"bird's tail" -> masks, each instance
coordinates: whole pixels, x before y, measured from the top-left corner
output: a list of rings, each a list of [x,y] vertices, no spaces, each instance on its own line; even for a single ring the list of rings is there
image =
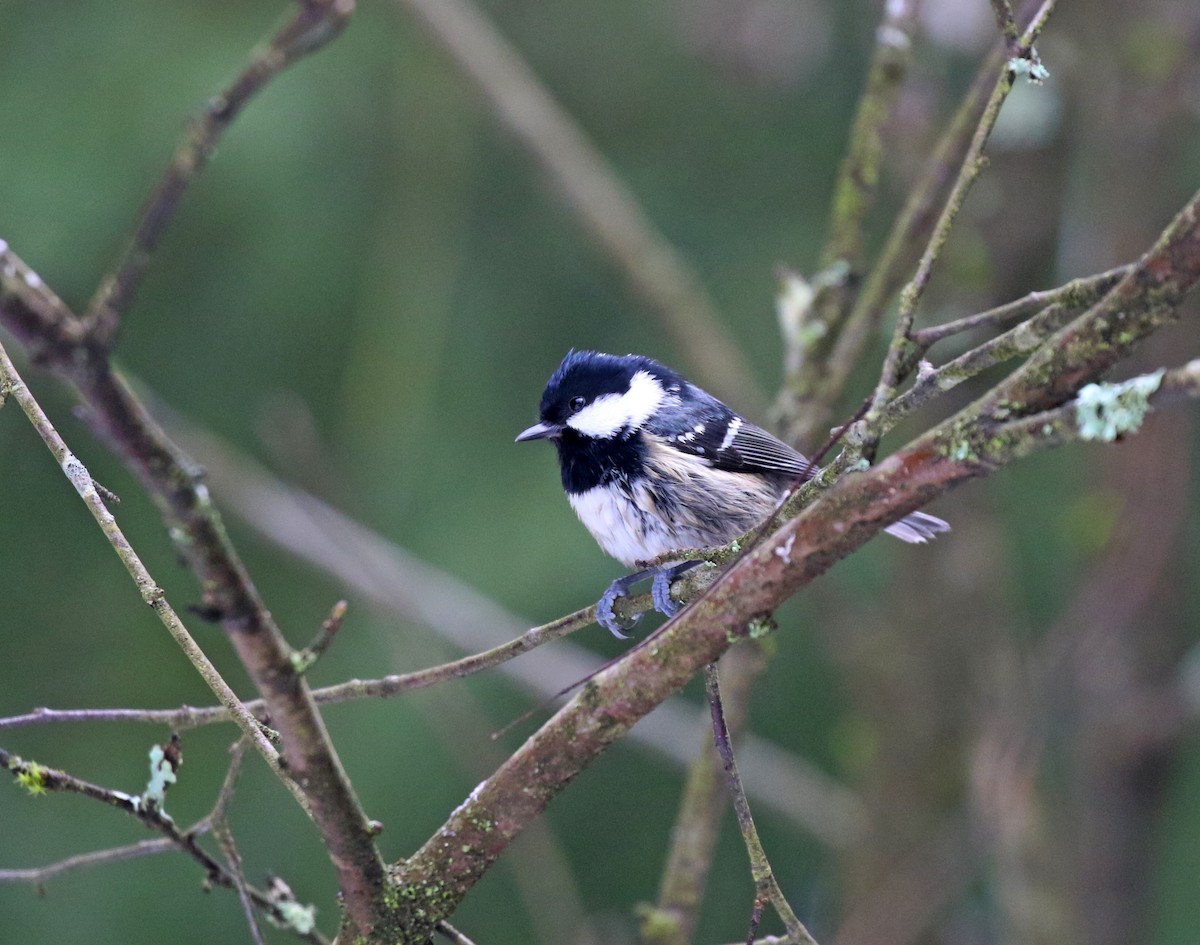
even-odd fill
[[[885,529],[887,533],[906,542],[913,543],[924,543],[934,538],[939,533],[951,530],[949,524],[940,518],[921,512],[915,512]]]

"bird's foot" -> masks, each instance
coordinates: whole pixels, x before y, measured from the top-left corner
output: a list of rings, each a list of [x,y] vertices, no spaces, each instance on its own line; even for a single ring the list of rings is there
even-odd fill
[[[623,631],[633,628],[640,620],[642,615],[638,614],[624,621],[616,615],[613,608],[616,601],[628,595],[629,588],[646,576],[648,572],[643,571],[613,581],[597,603],[596,621],[620,640],[630,639],[630,635]]]
[[[657,569],[653,572],[652,596],[656,609],[668,617],[674,616],[681,609],[682,604],[675,601],[670,597],[671,586],[675,580],[687,571],[698,565],[700,561],[686,561],[668,567]]]
[[[613,609],[616,600],[627,596],[632,586],[648,577],[652,577],[652,597],[656,610],[670,618],[682,608],[680,604],[671,599],[670,592],[672,583],[681,575],[701,562],[695,561],[686,561],[671,566],[640,571],[614,581],[605,592],[597,604],[597,622],[619,639],[629,639],[630,635],[624,631],[632,628],[641,619],[641,613],[627,620],[623,620],[616,615]]]

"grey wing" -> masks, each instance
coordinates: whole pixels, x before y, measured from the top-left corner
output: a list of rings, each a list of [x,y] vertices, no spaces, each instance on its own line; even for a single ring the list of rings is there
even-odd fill
[[[675,419],[684,421],[672,430],[650,428],[652,432],[678,450],[702,457],[717,468],[735,472],[789,476],[798,477],[809,472],[811,465],[801,454],[763,429],[738,415],[720,401],[693,387],[685,406],[675,415]]]
[[[733,417],[710,457],[716,467],[732,471],[788,475],[797,477],[808,474],[812,468],[810,463],[798,452],[762,428],[739,417]]]

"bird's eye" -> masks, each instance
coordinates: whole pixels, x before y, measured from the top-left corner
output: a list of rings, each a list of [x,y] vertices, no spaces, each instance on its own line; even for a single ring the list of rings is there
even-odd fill
[[[570,399],[568,406],[572,414],[573,413],[577,413],[585,407],[587,402],[586,398],[582,396],[577,396]]]

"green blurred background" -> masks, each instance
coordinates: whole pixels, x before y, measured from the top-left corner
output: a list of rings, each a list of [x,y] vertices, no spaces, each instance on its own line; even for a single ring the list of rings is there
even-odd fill
[[[165,406],[534,624],[590,603],[619,569],[596,549],[561,496],[551,450],[511,442],[533,418],[544,381],[569,346],[649,353],[690,372],[659,317],[640,300],[402,2],[363,0],[344,36],[254,99],[185,199],[121,333],[118,358]],[[787,893],[822,943],[1195,942],[1200,916],[1200,765],[1188,668],[1198,630],[1195,410],[1157,417],[1129,444],[1039,456],[937,503],[956,530],[928,549],[877,541],[785,607],[752,707],[752,730],[853,791],[865,826],[838,849],[787,816],[763,810],[760,827]],[[607,157],[654,222],[701,274],[728,328],[758,371],[745,390],[774,391],[781,374],[772,272],[780,262],[811,273],[881,3],[825,0],[615,0],[587,5],[491,0],[484,10]],[[1044,89],[1017,88],[922,313],[932,323],[1135,258],[1200,182],[1200,12],[1192,0],[1065,3],[1040,48],[1053,78]],[[77,310],[83,308],[192,114],[234,75],[286,7],[217,1],[0,2],[0,236]],[[0,413],[0,717],[37,707],[208,705],[206,690],[150,613],[28,424],[13,405]],[[678,765],[645,748],[619,744],[588,771],[468,898],[454,922],[481,944],[633,941],[635,902],[653,899],[682,778]],[[327,709],[326,718],[389,858],[410,854],[530,727],[493,744],[487,734],[532,705],[531,693],[496,672],[424,693]],[[202,892],[195,864],[171,853],[68,875],[43,888],[0,884],[0,942],[248,941],[236,896]],[[229,526],[270,608],[295,645],[306,642],[340,595],[352,605],[343,635],[311,674],[315,685],[414,669],[457,654],[424,625],[368,603],[231,516]],[[892,128],[874,246],[996,29],[984,0],[926,2],[913,64]],[[333,874],[309,824],[252,757],[232,815],[250,879],[277,871],[335,927]],[[38,798],[0,785],[0,870],[144,838],[141,826],[78,797]],[[148,501],[77,416],[64,386],[21,361],[38,397],[95,477],[120,495],[119,522],[177,608],[199,597]],[[4,730],[0,746],[116,788],[141,791],[149,746],[169,733],[144,725]],[[699,941],[744,937],[753,891],[737,833],[725,823]],[[181,824],[205,814],[221,778],[231,727],[184,733],[185,765],[167,807]],[[1194,303],[1180,325],[1142,350],[1138,366],[1174,365],[1198,354]],[[236,688],[247,686],[220,632],[191,617],[189,624]],[[608,657],[622,646],[594,627],[573,640]],[[847,406],[867,391],[876,357],[852,383]],[[926,424],[982,388],[974,386],[920,418]]]

